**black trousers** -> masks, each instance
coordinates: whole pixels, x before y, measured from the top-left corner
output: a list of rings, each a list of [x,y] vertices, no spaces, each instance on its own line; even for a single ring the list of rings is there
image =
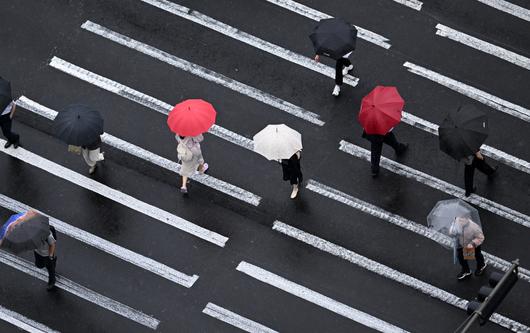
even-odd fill
[[[392,132],[390,132],[383,136],[375,135],[370,135],[368,139],[371,143],[371,167],[372,173],[378,173],[379,171],[380,158],[382,153],[383,143],[388,145],[392,147],[396,152],[396,153],[400,153],[403,149],[404,145],[398,142],[395,136]]]
[[[474,156],[472,163],[469,165],[465,165],[464,175],[465,189],[467,193],[472,192],[473,188],[474,177],[474,173],[475,169],[477,169],[487,175],[491,175],[496,171],[491,166],[486,163],[485,158],[482,160]]]
[[[457,256],[458,260],[464,271],[469,272],[470,270],[469,266],[468,261],[464,259],[463,252],[463,248],[458,248],[457,251]],[[477,264],[477,269],[483,267],[485,263],[484,257],[481,252],[481,246],[479,246],[475,248],[475,256]]]
[[[35,266],[38,268],[42,268],[46,267],[49,276],[48,283],[55,283],[55,272],[57,257],[53,257],[55,258],[53,260],[48,257],[42,256],[36,252],[34,252],[35,260]]]
[[[0,125],[3,134],[7,140],[9,142],[13,144],[17,143],[18,144],[19,139],[19,135],[11,131],[12,125],[12,119],[11,119],[9,114],[1,116],[0,117]]]
[[[344,67],[347,67],[351,65],[351,63],[349,59],[345,58],[341,58],[336,61],[336,67],[335,84],[341,86],[343,83],[343,76],[342,71]]]

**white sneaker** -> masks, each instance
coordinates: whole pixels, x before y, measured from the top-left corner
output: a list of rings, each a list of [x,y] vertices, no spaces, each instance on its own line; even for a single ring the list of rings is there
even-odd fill
[[[297,195],[299,190],[298,186],[294,187],[293,186],[293,190],[290,197],[292,199],[296,198]]]
[[[332,93],[333,96],[338,96],[340,92],[340,86],[337,85],[336,84]]]
[[[350,65],[350,66],[343,68],[342,72],[343,76],[347,75],[349,71],[351,71],[353,69],[353,65]]]

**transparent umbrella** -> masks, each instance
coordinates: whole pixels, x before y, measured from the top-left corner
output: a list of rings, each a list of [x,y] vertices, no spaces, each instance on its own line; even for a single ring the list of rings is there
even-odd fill
[[[438,201],[427,217],[428,226],[433,229],[446,235],[451,236],[449,232],[450,227],[457,217],[469,218],[475,223],[481,226],[479,211],[461,199],[450,199],[446,200]]]

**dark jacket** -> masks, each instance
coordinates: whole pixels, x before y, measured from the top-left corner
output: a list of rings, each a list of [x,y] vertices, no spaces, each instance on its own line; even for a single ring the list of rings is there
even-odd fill
[[[302,175],[300,161],[296,153],[289,159],[282,159],[281,164],[283,172],[283,180],[290,180],[291,184],[299,184],[302,180],[303,176]]]

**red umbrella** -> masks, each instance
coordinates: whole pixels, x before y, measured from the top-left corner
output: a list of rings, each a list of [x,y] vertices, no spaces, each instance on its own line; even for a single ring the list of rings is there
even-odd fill
[[[167,123],[171,131],[182,136],[196,136],[205,132],[215,123],[216,116],[216,112],[213,106],[209,103],[200,99],[188,99],[176,105],[169,113]]]
[[[398,92],[396,87],[378,86],[362,99],[361,108],[358,118],[360,123],[367,134],[374,134],[385,135],[392,128],[400,122],[401,118],[402,110],[404,106],[404,101]]]

